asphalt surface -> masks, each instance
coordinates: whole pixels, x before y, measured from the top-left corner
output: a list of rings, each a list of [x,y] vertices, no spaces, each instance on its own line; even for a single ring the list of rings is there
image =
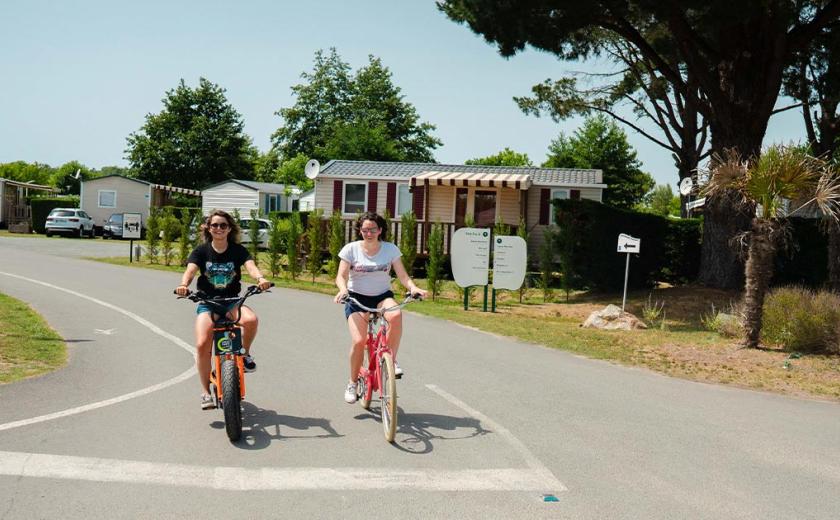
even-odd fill
[[[51,374],[0,387],[0,518],[192,518],[223,515],[228,518],[819,518],[840,518],[840,405],[672,379],[643,370],[629,369],[475,331],[447,322],[408,313],[400,361],[407,374],[398,384],[400,424],[395,444],[385,443],[377,416],[342,401],[347,362],[347,336],[342,311],[327,295],[277,289],[249,300],[262,319],[254,353],[260,368],[247,377],[243,441],[228,443],[220,411],[201,411],[191,349],[194,305],[171,296],[178,274],[102,264],[79,257],[127,254],[128,244],[97,240],[0,238],[0,291],[28,302],[67,340],[69,365]]]

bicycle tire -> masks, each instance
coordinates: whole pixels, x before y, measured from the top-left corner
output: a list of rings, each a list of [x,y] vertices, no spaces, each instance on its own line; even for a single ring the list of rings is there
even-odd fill
[[[386,352],[382,356],[380,370],[380,375],[381,415],[383,428],[386,441],[390,443],[394,441],[398,420],[397,397],[395,371],[393,358],[391,353]]]
[[[235,442],[241,437],[242,427],[240,387],[239,382],[239,371],[235,360],[231,359],[225,359],[222,364],[222,406],[224,414],[226,432],[228,437],[231,442]]]
[[[371,401],[372,391],[369,384],[367,384],[366,378],[360,375],[357,381],[357,390],[358,394],[357,397],[360,404],[363,409],[369,410]]]

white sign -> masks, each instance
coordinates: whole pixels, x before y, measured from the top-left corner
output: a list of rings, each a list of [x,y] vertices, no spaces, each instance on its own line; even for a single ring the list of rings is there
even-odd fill
[[[461,287],[467,287],[475,285],[487,285],[490,242],[490,233],[488,229],[474,228],[460,228],[452,235],[451,252],[451,261],[453,276],[457,284]]]
[[[496,236],[495,240],[493,264],[493,285],[495,289],[505,289],[514,290],[519,289],[524,281],[527,261],[527,246],[525,240],[517,236]]]
[[[142,215],[139,213],[123,213],[123,232],[122,237],[129,239],[137,239],[141,238],[141,223]]]
[[[626,234],[619,234],[618,241],[617,252],[622,253],[640,253],[640,239],[631,236]]]

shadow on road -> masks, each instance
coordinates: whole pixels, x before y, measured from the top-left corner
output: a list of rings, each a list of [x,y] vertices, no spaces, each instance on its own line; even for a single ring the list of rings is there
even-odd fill
[[[483,428],[479,420],[471,417],[456,417],[437,414],[409,413],[404,413],[403,409],[398,407],[399,411],[397,433],[394,444],[397,449],[412,454],[427,454],[432,452],[434,448],[433,441],[439,441],[467,439],[490,433],[492,432]],[[379,407],[372,403],[369,413],[357,415],[356,419],[366,420],[371,419],[381,424],[381,416]]]
[[[263,449],[269,446],[273,440],[292,439],[310,439],[343,437],[331,425],[329,420],[322,418],[310,418],[282,415],[273,410],[263,409],[245,400],[242,404],[242,416],[243,432],[241,440],[233,444],[240,448],[250,450]],[[216,421],[210,425],[215,428],[224,428],[224,421]],[[287,433],[288,430],[295,430],[303,433],[297,435]]]

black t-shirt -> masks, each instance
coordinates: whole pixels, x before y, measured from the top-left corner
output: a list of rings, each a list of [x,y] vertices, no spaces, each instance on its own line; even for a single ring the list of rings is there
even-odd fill
[[[210,296],[233,297],[238,296],[241,290],[241,266],[251,258],[250,252],[240,244],[230,243],[224,253],[217,253],[212,247],[210,243],[203,243],[193,250],[188,259],[188,263],[195,263],[199,268],[201,273],[197,281],[197,288]]]

